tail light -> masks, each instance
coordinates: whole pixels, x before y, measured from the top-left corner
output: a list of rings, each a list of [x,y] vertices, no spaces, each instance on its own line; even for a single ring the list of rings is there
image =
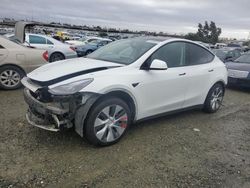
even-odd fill
[[[47,52],[46,50],[43,54],[43,58],[47,61],[49,60],[48,50]]]
[[[76,51],[76,48],[71,46],[70,45],[70,49],[74,51]]]

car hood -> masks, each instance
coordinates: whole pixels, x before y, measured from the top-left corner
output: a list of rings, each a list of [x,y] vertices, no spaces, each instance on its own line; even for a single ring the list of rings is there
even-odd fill
[[[82,75],[99,71],[107,70],[107,69],[119,67],[120,67],[125,65],[98,60],[86,58],[78,58],[74,59],[70,59],[56,62],[45,65],[35,70],[27,75],[28,77],[34,81],[36,81],[43,85],[53,84],[58,82],[78,76]]]
[[[228,69],[231,69],[245,71],[249,71],[250,73],[250,64],[244,63],[229,62],[225,63]]]

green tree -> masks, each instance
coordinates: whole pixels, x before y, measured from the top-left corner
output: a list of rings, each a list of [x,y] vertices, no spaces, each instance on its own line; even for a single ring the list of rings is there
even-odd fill
[[[220,34],[222,33],[221,28],[218,28],[215,23],[216,22],[211,21],[209,25],[207,21],[206,20],[204,25],[203,26],[200,22],[198,25],[198,29],[197,33],[190,33],[185,36],[186,39],[193,40],[201,41],[206,43],[210,43],[214,44],[218,42]]]
[[[102,37],[107,37],[109,35],[107,33],[102,31],[103,32],[99,32],[99,36]]]

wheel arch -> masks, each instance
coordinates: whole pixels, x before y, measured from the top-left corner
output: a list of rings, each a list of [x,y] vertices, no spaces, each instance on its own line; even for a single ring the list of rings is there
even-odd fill
[[[137,111],[137,105],[135,101],[135,98],[128,92],[130,91],[120,90],[115,90],[109,91],[103,94],[97,94],[99,93],[91,94],[92,96],[87,100],[85,104],[83,104],[76,110],[75,119],[75,130],[82,138],[83,136],[84,128],[86,124],[86,121],[87,117],[93,106],[94,105],[104,98],[107,97],[116,97],[121,99],[128,104],[129,108],[131,109],[132,115],[132,121],[133,123],[136,119]],[[79,113],[83,113],[84,114],[79,114]]]
[[[59,51],[56,51],[52,52],[49,56],[49,62],[51,62],[51,56],[57,53],[61,54],[64,58],[65,60],[66,58],[66,56],[62,53],[64,52]]]
[[[26,71],[20,66],[16,64],[11,63],[8,63],[0,65],[0,68],[7,66],[13,66],[19,68],[24,74],[25,75],[26,75]]]
[[[123,101],[127,103],[132,113],[132,121],[136,121],[135,120],[137,112],[137,104],[136,104],[134,96],[128,91],[124,90],[112,90],[114,91],[110,91],[101,96],[101,98],[104,97],[110,97],[108,96],[113,97],[111,96],[116,97],[122,99]]]
[[[217,84],[221,84],[223,87],[223,91],[225,94],[225,89],[226,85],[225,81],[221,80],[219,80],[215,82],[209,90],[208,93],[212,87]]]
[[[214,82],[206,93],[204,100],[204,102],[203,102],[204,104],[208,96],[210,91],[214,86],[214,85],[219,84],[221,84],[223,87],[223,94],[225,94],[225,89],[226,85],[225,81],[221,80],[217,80],[219,81]]]

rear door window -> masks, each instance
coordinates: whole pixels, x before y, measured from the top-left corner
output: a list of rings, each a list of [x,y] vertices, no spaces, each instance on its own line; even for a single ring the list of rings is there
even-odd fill
[[[190,43],[186,43],[186,64],[189,65],[196,65],[205,64],[210,62],[213,61],[214,57],[214,55],[210,52],[204,48],[201,47],[195,44]]]
[[[29,35],[29,43],[32,44],[46,44],[46,39],[43,37],[33,35]]]

